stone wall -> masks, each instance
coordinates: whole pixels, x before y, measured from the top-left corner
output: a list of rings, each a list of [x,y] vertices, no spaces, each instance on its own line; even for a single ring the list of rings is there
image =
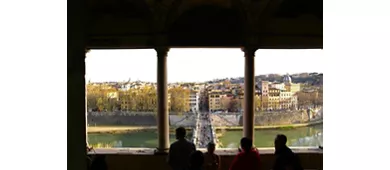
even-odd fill
[[[305,123],[309,121],[308,116],[305,111],[293,111],[289,112],[273,112],[265,113],[258,115],[255,116],[255,125],[259,126],[276,125],[285,125],[290,124]],[[240,120],[240,125],[242,125],[242,120]]]
[[[148,112],[137,112],[139,113],[129,112],[89,112],[87,118],[89,126],[157,126],[157,117],[156,113]],[[305,123],[310,121],[305,109],[301,111],[281,111],[267,112],[257,113],[255,116],[255,125],[259,126],[276,125],[285,125],[290,124]],[[237,113],[229,113],[227,114],[212,114],[211,117],[212,124],[215,126],[242,126],[243,122],[241,114]],[[194,114],[184,114],[182,115],[170,115],[169,120],[170,126],[194,127],[196,120]],[[322,113],[322,108],[320,114],[313,114],[311,117],[311,121],[321,119]]]
[[[309,117],[305,110],[301,110],[303,111],[282,111],[266,112],[258,113],[255,115],[255,119],[254,121],[256,126],[282,125],[305,123],[309,122]],[[214,126],[242,126],[243,124],[243,118],[241,114],[235,113],[231,113],[227,114],[218,114],[212,115],[212,122]],[[317,120],[322,118],[315,114],[313,115],[312,115],[310,120],[312,121]]]
[[[87,120],[88,125],[91,126],[156,126],[157,124],[157,118],[155,114],[149,113],[140,113],[134,114],[117,112],[117,113],[110,112],[108,113],[90,112],[92,113],[88,113]]]
[[[87,121],[90,126],[157,126],[157,117],[156,113],[150,112],[89,112],[87,117]],[[171,126],[179,126],[190,127],[195,126],[195,118],[194,114],[184,114],[182,115],[170,115],[169,121]]]

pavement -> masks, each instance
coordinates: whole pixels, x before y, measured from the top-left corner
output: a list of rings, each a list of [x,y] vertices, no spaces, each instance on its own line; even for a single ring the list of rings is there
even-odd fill
[[[196,132],[198,137],[197,144],[196,143],[197,148],[206,148],[208,143],[211,142],[213,142],[213,136],[210,119],[208,118],[209,114],[207,113],[198,113],[201,114],[198,121],[200,122],[196,128]]]

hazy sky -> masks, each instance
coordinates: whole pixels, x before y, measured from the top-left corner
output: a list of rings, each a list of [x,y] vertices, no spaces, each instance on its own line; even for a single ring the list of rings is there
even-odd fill
[[[171,49],[168,54],[168,82],[196,82],[210,80],[217,78],[236,77],[244,77],[244,53],[239,49]],[[93,82],[110,81],[123,81],[129,79],[156,82],[157,76],[157,59],[156,52],[151,49],[140,49],[136,50],[92,50],[87,54],[86,63],[86,79]],[[276,73],[280,74],[306,72],[323,72],[323,65],[324,59],[323,50],[257,50],[255,60],[255,75],[261,74]]]

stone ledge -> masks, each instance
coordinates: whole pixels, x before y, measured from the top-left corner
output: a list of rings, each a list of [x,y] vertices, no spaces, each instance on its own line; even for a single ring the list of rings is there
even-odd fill
[[[155,149],[153,148],[97,148],[95,149],[94,149],[90,152],[87,154],[100,154],[119,155],[154,155]],[[290,147],[293,151],[294,152],[298,154],[322,154],[323,150],[317,147]],[[214,152],[219,155],[224,156],[228,156],[235,155],[238,153],[238,149],[232,148],[219,148]],[[270,154],[274,154],[274,148],[258,148],[258,150],[261,155]],[[206,152],[206,148],[198,148],[198,150],[203,151],[201,152]]]

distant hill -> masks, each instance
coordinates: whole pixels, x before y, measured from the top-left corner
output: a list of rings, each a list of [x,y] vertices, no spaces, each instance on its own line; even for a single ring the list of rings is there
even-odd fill
[[[322,86],[323,84],[323,73],[317,73],[313,72],[315,73],[303,73],[291,74],[292,82],[295,83],[300,83],[317,86]],[[278,74],[266,74],[262,75],[259,75],[255,76],[256,82],[264,81],[277,82],[282,82],[283,80],[284,75]],[[210,83],[208,84],[223,82],[227,80],[228,80],[233,84],[244,83],[244,77],[238,77],[234,78],[224,78],[205,81],[205,83]],[[126,82],[100,82],[103,83],[109,84],[113,85],[116,85],[126,83],[129,81]],[[191,82],[187,82],[183,84],[181,85],[193,85],[196,83]],[[145,83],[156,84],[155,82],[143,82]],[[137,81],[138,83],[142,83],[142,81]],[[169,83],[172,84],[178,84],[176,83]]]
[[[292,82],[295,83],[300,83],[312,85],[316,86],[320,86],[323,85],[323,73],[300,73],[296,74],[291,74]],[[259,75],[255,76],[256,82],[264,81],[277,82],[282,82],[283,80],[284,75],[276,74],[268,74],[264,75]],[[213,83],[226,81],[226,79],[229,79],[231,83],[244,83],[244,77],[238,77],[236,78],[231,78],[219,79],[211,81],[206,81],[209,83]]]

